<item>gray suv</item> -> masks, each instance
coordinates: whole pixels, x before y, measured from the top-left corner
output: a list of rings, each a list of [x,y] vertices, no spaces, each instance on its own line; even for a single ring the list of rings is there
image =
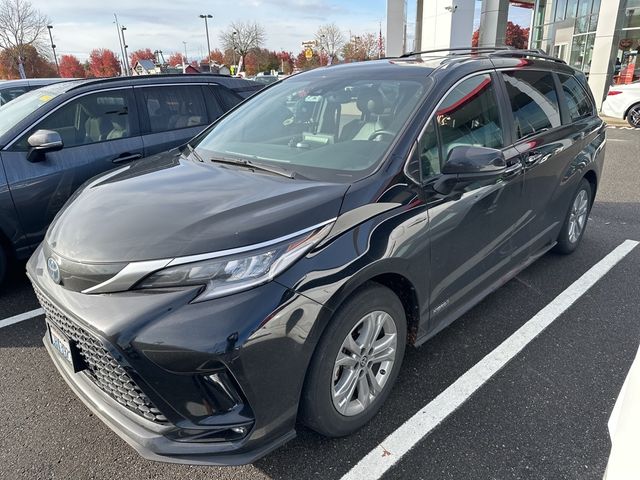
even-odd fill
[[[181,145],[246,97],[261,89],[263,85],[241,79],[207,74],[203,75],[176,75],[78,80],[53,84],[25,94],[0,108],[0,283],[4,275],[8,258],[27,258],[42,239],[50,222],[74,191],[89,178],[113,168]]]

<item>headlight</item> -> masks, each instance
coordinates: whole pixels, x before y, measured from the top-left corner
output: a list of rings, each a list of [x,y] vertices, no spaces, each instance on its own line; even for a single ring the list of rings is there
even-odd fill
[[[329,232],[333,224],[329,224],[312,232],[279,244],[274,245],[261,249],[213,259],[170,266],[151,274],[139,282],[134,288],[144,289],[196,285],[201,285],[205,287],[196,301],[206,300],[227,295],[251,288],[269,281],[285,270],[319,243]]]

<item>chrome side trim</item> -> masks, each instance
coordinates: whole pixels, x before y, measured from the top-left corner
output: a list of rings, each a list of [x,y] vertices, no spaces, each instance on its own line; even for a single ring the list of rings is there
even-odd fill
[[[172,259],[167,266],[172,266],[212,259],[244,253],[250,251],[261,249],[284,242],[318,229],[336,221],[337,217],[331,219],[307,228],[272,240],[256,244],[221,251],[182,257]]]
[[[132,286],[147,275],[152,272],[166,267],[170,260],[165,259],[163,260],[155,260],[129,263],[119,272],[108,280],[83,291],[80,293],[87,294],[105,293],[128,290]]]
[[[168,267],[234,255],[261,249],[284,242],[313,231],[330,224],[336,221],[337,217],[335,217],[318,224],[272,240],[256,244],[214,252],[180,257],[134,262],[129,263],[117,274],[108,280],[83,291],[80,293],[87,294],[109,293],[123,291],[127,290],[148,275],[158,270]]]

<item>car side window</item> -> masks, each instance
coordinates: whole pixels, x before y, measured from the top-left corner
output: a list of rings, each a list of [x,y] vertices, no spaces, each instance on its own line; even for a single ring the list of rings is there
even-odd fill
[[[203,95],[201,87],[197,85],[171,85],[161,87],[146,87],[140,89],[142,96],[143,104],[147,111],[149,117],[150,131],[155,133],[209,124]]]
[[[226,89],[227,88],[214,87],[215,90],[226,108],[224,109],[228,110],[232,108],[242,101],[244,99],[239,96]]]
[[[441,144],[442,158],[441,163],[445,161],[450,151],[456,146],[467,145],[495,148],[503,148],[503,134],[495,89],[490,74],[483,74],[471,77],[458,84],[445,98],[435,111],[435,119]]]
[[[0,106],[5,104],[14,99],[22,95],[28,91],[28,87],[25,86],[21,87],[17,87],[7,88],[0,90]]]
[[[418,141],[417,150],[420,171],[423,180],[440,173],[442,164],[435,124],[435,119],[432,119],[422,133]]]
[[[19,150],[25,150],[29,148],[27,138],[36,131],[43,129],[57,131],[60,135],[66,148],[129,137],[133,135],[129,110],[130,106],[130,97],[127,91],[119,90],[114,90],[85,95],[75,99],[64,105],[42,120],[15,144],[14,149]]]
[[[514,116],[516,136],[518,139],[535,134],[546,129],[558,127],[561,123],[559,104],[553,77],[551,72],[523,70],[524,71],[504,72],[503,76]]]
[[[570,117],[571,122],[593,115],[593,109],[592,104],[586,92],[575,77],[566,75],[559,74],[559,76]]]

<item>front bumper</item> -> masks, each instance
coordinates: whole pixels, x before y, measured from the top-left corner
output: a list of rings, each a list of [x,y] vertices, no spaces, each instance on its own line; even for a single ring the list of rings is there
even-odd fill
[[[54,283],[47,273],[44,255],[39,247],[28,263],[27,272],[36,289],[54,306],[104,344],[137,385],[168,420],[161,424],[148,420],[122,405],[104,391],[90,375],[82,371],[75,373],[53,348],[47,334],[43,341],[57,369],[79,398],[109,427],[146,458],[159,461],[196,464],[238,465],[252,462],[294,437],[298,402],[307,366],[317,338],[314,327],[323,310],[322,306],[274,282],[246,292],[208,302],[190,303],[195,293],[194,289],[180,289],[154,292],[125,292],[117,294],[86,295],[68,290]],[[240,407],[221,411],[202,386],[202,378],[222,370],[228,373],[244,402]],[[232,441],[210,440],[215,432],[228,431],[235,425],[248,425],[248,434]]]

